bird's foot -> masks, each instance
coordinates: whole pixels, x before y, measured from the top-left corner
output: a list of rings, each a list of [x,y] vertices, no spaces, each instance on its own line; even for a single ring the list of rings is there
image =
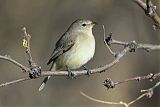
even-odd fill
[[[69,80],[70,79],[74,79],[75,78],[75,74],[73,73],[69,67],[67,67],[68,75]]]
[[[88,71],[87,72],[87,75],[90,76],[91,75],[91,71],[85,66],[83,65],[84,70]]]

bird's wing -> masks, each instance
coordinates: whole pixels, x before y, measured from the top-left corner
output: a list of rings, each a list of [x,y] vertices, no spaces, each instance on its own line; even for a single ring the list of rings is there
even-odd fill
[[[75,37],[77,36],[70,36],[70,35],[65,33],[65,35],[64,33],[62,37],[61,35],[61,38],[57,41],[54,51],[53,51],[50,59],[47,64],[48,66],[53,60],[53,62],[61,55],[71,49],[75,42]]]

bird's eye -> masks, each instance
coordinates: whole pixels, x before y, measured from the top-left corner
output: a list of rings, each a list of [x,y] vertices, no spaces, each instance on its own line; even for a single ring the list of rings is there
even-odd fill
[[[87,24],[82,24],[83,27],[87,26],[85,25]]]

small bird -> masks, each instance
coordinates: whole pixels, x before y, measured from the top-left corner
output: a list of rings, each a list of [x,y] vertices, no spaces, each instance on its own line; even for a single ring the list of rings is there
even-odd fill
[[[94,56],[95,50],[95,39],[93,35],[92,30],[93,26],[97,24],[98,23],[89,20],[79,19],[75,21],[74,21],[67,30],[60,38],[57,42],[55,46],[55,48],[47,64],[48,65],[52,63],[50,70],[52,71],[59,70],[64,70],[75,69],[79,68],[85,64]],[[47,76],[43,81],[39,89],[40,92],[44,87],[47,81],[50,77],[51,76]]]

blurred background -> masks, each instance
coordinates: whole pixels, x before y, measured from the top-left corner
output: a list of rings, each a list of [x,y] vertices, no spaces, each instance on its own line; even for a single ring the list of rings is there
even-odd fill
[[[127,41],[136,40],[137,42],[144,43],[159,44],[160,38],[160,30],[155,31],[152,26],[153,24],[151,19],[146,16],[141,8],[131,0],[0,0],[0,54],[3,55],[7,54],[21,63],[27,66],[27,56],[22,45],[22,34],[21,27],[26,26],[28,33],[32,36],[31,43],[32,47],[31,48],[33,59],[45,70],[50,69],[46,64],[54,47],[55,43],[58,39],[66,30],[73,21],[80,18],[93,20],[99,23],[93,30],[96,40],[96,52],[94,57],[86,66],[89,68],[94,68],[109,63],[114,59],[113,57],[103,43],[103,30],[101,24],[105,25],[107,34],[113,31],[113,37],[118,40]],[[113,89],[108,90],[102,85],[106,77],[116,81],[123,80],[130,77],[146,75],[151,72],[154,73],[159,72],[160,53],[157,51],[153,51],[148,53],[142,50],[140,50],[133,53],[129,53],[116,65],[104,73],[92,75],[90,77],[84,76],[79,77],[76,79],[71,80],[66,77],[54,77],[48,82],[46,87],[42,92],[38,92],[38,89],[43,78],[32,80],[2,88],[0,90],[0,107],[73,107],[120,107],[113,105],[107,105],[91,101],[80,94],[80,90],[88,95],[101,100],[108,101],[113,101],[117,102],[122,101],[129,102],[140,95],[140,90],[152,87],[158,80],[149,83],[148,80],[137,82],[131,82],[120,85]],[[21,70],[14,65],[4,60],[0,60],[0,83],[2,83],[26,76]],[[144,98],[131,106],[133,107],[160,107],[160,87],[156,89],[152,98]],[[154,3],[157,7],[157,12],[160,13],[160,4],[159,0],[154,0]],[[124,48],[118,46],[110,46],[115,51],[119,51]]]

